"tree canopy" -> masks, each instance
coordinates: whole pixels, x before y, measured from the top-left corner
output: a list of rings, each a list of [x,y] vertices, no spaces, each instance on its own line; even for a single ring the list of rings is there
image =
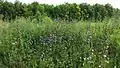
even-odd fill
[[[2,16],[2,19],[5,20],[11,20],[16,18],[17,17],[26,17],[24,18],[30,17],[34,17],[36,15],[45,15],[53,19],[57,19],[68,20],[70,21],[75,19],[78,20],[101,20],[101,21],[105,18],[107,17],[112,18],[110,17],[114,16],[115,12],[115,10],[118,10],[114,8],[109,4],[102,5],[98,4],[92,5],[85,3],[77,4],[75,3],[71,4],[67,3],[55,6],[46,4],[39,4],[38,2],[34,2],[30,4],[20,3],[22,2],[16,1],[13,3],[1,0],[0,1],[0,16]]]

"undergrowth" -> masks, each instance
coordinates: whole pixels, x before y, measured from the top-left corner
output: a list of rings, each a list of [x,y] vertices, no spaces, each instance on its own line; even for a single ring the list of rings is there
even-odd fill
[[[36,20],[31,21],[26,19],[16,19],[15,21],[7,22],[0,21],[0,67],[3,68],[120,68],[120,52],[119,54],[120,48],[120,42],[119,29],[120,31],[119,25],[119,21],[113,20],[112,19],[103,21],[104,22],[98,22],[94,23],[89,21],[81,21],[74,23],[67,23],[63,22],[59,23],[60,22],[54,22],[50,19],[46,17],[42,22],[37,23]]]

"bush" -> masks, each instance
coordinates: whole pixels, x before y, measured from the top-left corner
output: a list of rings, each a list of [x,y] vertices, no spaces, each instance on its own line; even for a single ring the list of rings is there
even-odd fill
[[[120,48],[118,42],[117,42],[115,37],[113,37],[117,34],[113,31],[120,29],[118,28],[114,28],[112,27],[116,27],[111,24],[115,22],[104,21],[98,24],[98,23],[87,22],[69,23],[70,24],[64,23],[57,23],[51,22],[53,21],[46,17],[44,19],[44,23],[34,23],[24,19],[18,19],[12,23],[6,23],[0,22],[0,66],[3,68],[82,68],[100,68],[98,67],[105,68],[111,68],[117,66],[115,67],[119,68],[119,59],[120,55],[119,52]]]

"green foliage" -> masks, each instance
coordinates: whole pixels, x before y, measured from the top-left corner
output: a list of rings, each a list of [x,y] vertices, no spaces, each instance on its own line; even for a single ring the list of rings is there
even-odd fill
[[[102,21],[103,20],[107,17],[110,18],[114,16],[116,14],[117,16],[117,13],[114,12],[118,10],[116,9],[115,9],[109,4],[102,5],[98,4],[92,5],[86,3],[78,4],[75,3],[71,4],[67,3],[55,6],[46,4],[39,4],[38,2],[34,2],[30,4],[25,4],[18,1],[16,1],[13,3],[5,1],[0,1],[0,14],[3,15],[3,18],[1,19],[6,20],[12,20],[18,17],[23,17],[27,18],[30,17],[34,17],[38,14],[39,15],[40,14],[41,15],[45,15],[52,18],[52,19],[57,20],[55,19],[60,20],[68,20],[69,22],[73,20],[73,19],[76,20],[98,20]],[[39,12],[39,14],[38,13]]]
[[[110,4],[103,5],[97,4],[91,6],[91,5],[85,3],[79,4],[74,3],[72,4],[67,3],[55,6],[46,4],[40,4],[36,2],[34,2],[30,4],[24,4],[16,0],[14,4],[9,2],[0,0],[0,67],[3,68],[120,68],[120,27],[119,22],[120,10],[118,9],[113,8]]]
[[[112,68],[114,67],[119,68],[120,66],[120,61],[119,59],[120,55],[119,53],[120,49],[119,38],[119,26],[120,28],[119,22],[116,22],[116,19],[112,19],[101,22],[96,23],[90,22],[83,22],[81,21],[77,23],[65,24],[67,23],[55,23],[48,17],[43,17],[43,22],[45,23],[34,23],[30,21],[32,20],[22,18],[14,21],[11,21],[11,23],[5,23],[2,21],[0,21],[0,64],[1,68],[100,68],[98,67],[105,68]]]

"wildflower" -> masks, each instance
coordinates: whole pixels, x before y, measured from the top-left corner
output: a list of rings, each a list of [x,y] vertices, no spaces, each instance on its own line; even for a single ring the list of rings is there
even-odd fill
[[[14,45],[17,44],[16,40],[15,42],[11,43]]]
[[[83,59],[86,60],[86,58]]]
[[[99,65],[99,68],[101,68],[101,65]]]
[[[102,52],[99,52],[99,54],[102,54]]]
[[[93,48],[92,51],[94,51]]]
[[[93,56],[93,53],[92,54]]]
[[[12,43],[14,45],[17,43]]]
[[[106,63],[109,63],[109,61],[105,60]]]
[[[105,55],[103,55],[103,57],[108,57]]]

